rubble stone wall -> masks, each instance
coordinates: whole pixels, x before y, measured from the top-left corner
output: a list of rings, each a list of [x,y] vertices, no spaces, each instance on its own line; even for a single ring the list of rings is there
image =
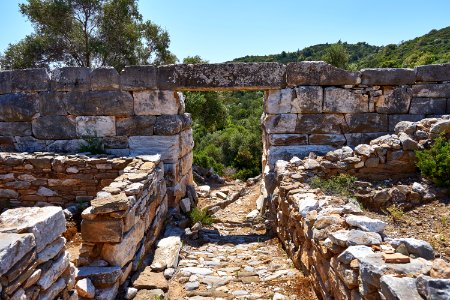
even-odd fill
[[[397,175],[408,176],[415,170],[414,150],[423,148],[435,137],[441,134],[450,134],[450,120],[448,115],[441,118],[430,118],[416,122],[402,121],[395,128],[396,134],[383,136],[373,140],[368,144],[358,145],[354,150],[346,146],[318,157],[313,155],[304,159],[294,158],[289,162],[278,160],[275,167],[275,187],[269,206],[277,234],[295,265],[311,277],[317,293],[324,299],[439,299],[443,295],[447,298],[450,287],[450,279],[442,274],[442,268],[447,264],[441,259],[436,259],[431,245],[424,241],[411,238],[390,238],[383,233],[386,223],[380,220],[366,217],[358,204],[349,198],[326,195],[318,189],[312,189],[308,183],[313,176],[326,177],[340,173],[351,174],[365,178],[386,179]],[[364,206],[383,207],[387,202],[396,204],[407,199],[414,201],[429,196],[426,191],[413,186],[411,190],[396,188],[389,193],[381,191],[368,202],[363,202]],[[412,257],[403,255],[399,247],[403,247]]]
[[[66,229],[64,213],[60,207],[49,206],[41,208],[33,207],[10,209],[0,215],[0,292],[3,299],[55,299],[58,295],[62,299],[79,299],[74,291],[75,281],[75,267],[70,261],[69,253],[65,250],[66,240],[62,235]]]
[[[65,207],[82,202],[88,202],[96,196],[97,192],[112,182],[132,160],[132,158],[90,157],[82,155],[71,155],[67,156],[49,153],[0,153],[0,207],[5,208],[31,206],[53,205]]]
[[[114,299],[117,295],[119,286],[123,284],[130,274],[141,267],[145,255],[149,253],[164,226],[169,204],[166,192],[166,184],[164,178],[164,167],[158,156],[143,156],[130,162],[121,175],[114,180],[109,186],[103,188],[91,202],[91,206],[83,211],[81,227],[82,245],[77,263],[79,268],[76,277],[77,281],[88,280],[95,287],[95,299]]]

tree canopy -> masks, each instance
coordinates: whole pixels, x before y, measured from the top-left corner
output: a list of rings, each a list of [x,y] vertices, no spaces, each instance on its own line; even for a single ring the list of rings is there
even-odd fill
[[[169,34],[159,26],[149,21],[145,21],[139,12],[136,0],[28,0],[27,2],[19,5],[20,12],[29,19],[34,28],[34,32],[15,44],[10,44],[0,59],[0,65],[2,69],[12,69],[36,67],[44,67],[48,68],[61,65],[93,67],[104,66],[112,66],[120,71],[125,65],[176,63],[176,57],[168,50],[170,42]]]

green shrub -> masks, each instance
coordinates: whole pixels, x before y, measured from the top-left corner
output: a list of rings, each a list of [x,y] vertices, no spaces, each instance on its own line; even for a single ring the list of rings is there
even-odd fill
[[[79,152],[89,152],[92,154],[103,154],[105,153],[104,148],[104,146],[101,138],[94,137],[90,136],[83,136],[82,139],[87,143],[85,144],[84,144],[79,147]]]
[[[325,194],[332,195],[351,196],[351,186],[357,179],[356,177],[346,174],[339,174],[328,179],[324,179],[316,176],[310,179],[309,183],[312,188],[318,188],[322,190]]]
[[[450,141],[447,141],[443,136],[439,136],[441,137],[436,138],[433,144],[429,149],[421,150],[416,151],[417,161],[417,165],[421,172],[424,177],[427,177],[433,181],[437,186],[446,187],[450,187]]]
[[[189,215],[192,223],[193,224],[200,222],[204,225],[210,225],[213,223],[214,219],[209,213],[206,209],[193,208]]]

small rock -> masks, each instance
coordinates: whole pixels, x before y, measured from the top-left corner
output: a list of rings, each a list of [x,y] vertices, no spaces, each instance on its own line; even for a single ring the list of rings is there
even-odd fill
[[[210,194],[210,188],[211,190],[210,186],[206,185],[202,185],[204,186],[200,186],[197,188],[197,192],[198,196],[203,197],[208,197]]]
[[[438,278],[446,279],[450,279],[450,263],[445,262],[443,259],[438,258],[433,261],[432,269],[430,272],[431,277]]]
[[[131,299],[135,298],[136,294],[137,296],[138,290],[138,289],[131,287],[129,287],[128,289],[127,287],[124,298],[128,300]]]
[[[164,274],[165,278],[170,279],[174,275],[176,270],[173,268],[166,268],[168,269],[164,270]]]
[[[374,219],[364,216],[351,215],[346,217],[346,221],[349,225],[357,227],[365,231],[381,233],[384,229],[386,227],[386,223],[378,219]]]
[[[80,280],[76,283],[76,289],[79,295],[80,296],[86,298],[93,299],[95,296],[95,288],[92,282],[89,278],[85,278]]]
[[[152,272],[151,268],[148,265],[139,275],[137,279],[133,282],[133,287],[134,287],[140,290],[141,289],[161,289],[165,291],[167,291],[169,287],[168,283],[163,274],[164,273],[158,273]]]
[[[198,281],[195,281],[191,282],[187,282],[184,287],[186,289],[184,290],[190,291],[198,289],[199,285],[199,282]]]
[[[185,198],[180,201],[180,207],[182,211],[182,212],[187,213],[191,211],[191,202],[189,198]]]
[[[430,260],[434,258],[434,252],[432,246],[428,243],[422,240],[420,240],[412,238],[400,238],[398,239],[394,239],[390,242],[393,247],[396,248],[401,244],[405,245],[409,254],[413,254],[419,257],[421,257]]]

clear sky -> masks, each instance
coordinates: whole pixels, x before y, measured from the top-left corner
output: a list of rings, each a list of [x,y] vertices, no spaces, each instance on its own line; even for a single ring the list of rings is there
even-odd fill
[[[311,45],[341,40],[351,43],[363,41],[376,45],[383,45],[407,40],[426,33],[433,29],[439,29],[450,25],[450,0],[378,0],[374,1],[354,0],[204,0],[139,0],[139,8],[145,19],[150,19],[167,30],[171,37],[171,50],[181,59],[187,56],[199,55],[210,62],[221,62],[247,55],[275,54],[283,51],[294,51]],[[16,42],[32,31],[32,27],[18,11],[18,4],[25,0],[0,0],[0,52],[10,43]]]

